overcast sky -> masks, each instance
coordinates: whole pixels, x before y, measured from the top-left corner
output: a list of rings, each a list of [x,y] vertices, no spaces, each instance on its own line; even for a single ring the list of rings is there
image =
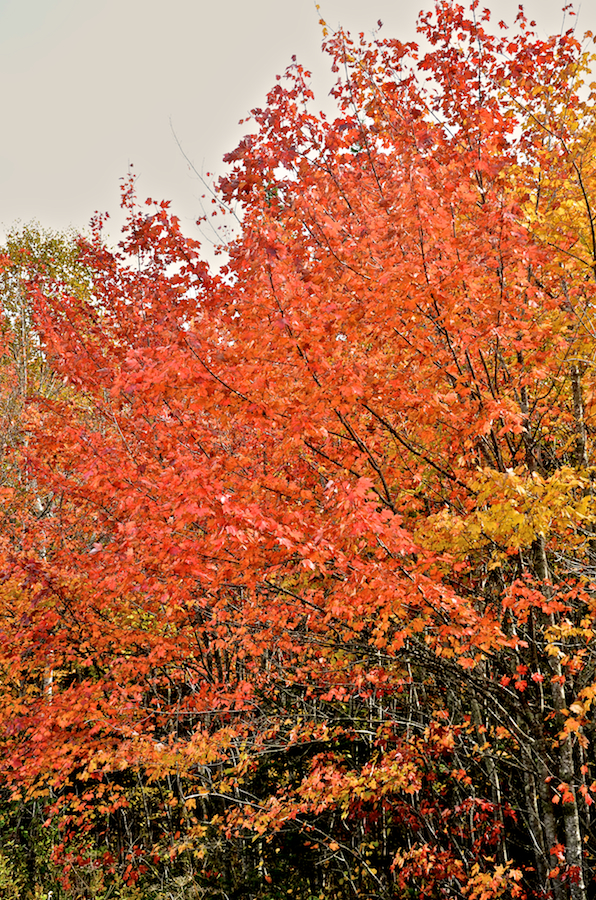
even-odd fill
[[[178,149],[170,127],[170,120],[184,149],[199,170],[223,172],[222,156],[236,145],[247,129],[236,123],[254,107],[263,104],[266,93],[294,55],[315,73],[315,90],[322,99],[331,83],[320,49],[321,35],[314,0],[0,0],[0,67],[3,137],[0,147],[0,223],[5,229],[17,221],[36,220],[52,229],[85,228],[95,210],[118,213],[119,180],[134,163],[139,195],[169,200],[190,234],[200,210],[201,187]],[[384,35],[415,39],[415,19],[419,8],[428,8],[431,3],[412,0],[320,0],[321,12],[330,25],[370,33],[382,19]],[[531,0],[524,5],[543,36],[561,30],[563,0]],[[495,19],[514,21],[518,0],[488,0]],[[596,2],[585,0],[578,16],[578,31],[596,30]],[[115,214],[111,231],[115,235],[118,218]]]

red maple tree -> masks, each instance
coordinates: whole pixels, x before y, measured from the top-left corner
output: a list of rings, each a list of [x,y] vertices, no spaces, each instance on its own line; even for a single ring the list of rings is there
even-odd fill
[[[490,34],[487,14],[442,2],[419,22],[430,52],[391,39],[354,40],[342,31],[325,36],[337,78],[335,120],[313,113],[307,73],[295,63],[253,116],[256,128],[227,159],[232,169],[219,185],[222,201],[241,209],[242,228],[220,273],[211,273],[164,203],[140,210],[127,182],[128,226],[117,253],[96,238],[80,244],[80,261],[91,287],[83,293],[32,266],[25,282],[44,356],[63,387],[49,396],[30,392],[24,441],[14,452],[28,478],[3,542],[1,772],[14,797],[44,797],[49,821],[61,830],[52,853],[69,879],[91,870],[153,880],[160,862],[179,856],[208,890],[238,889],[252,864],[255,896],[289,883],[296,896],[398,896],[412,888],[427,896],[493,897],[545,892],[580,900],[586,897],[592,796],[588,758],[594,685],[593,516],[590,458],[595,248],[592,207],[594,113],[579,92],[589,61],[571,31],[542,42],[520,13],[515,33]]]

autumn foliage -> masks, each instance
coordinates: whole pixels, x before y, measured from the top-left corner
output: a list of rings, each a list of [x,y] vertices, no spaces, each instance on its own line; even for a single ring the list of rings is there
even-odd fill
[[[2,402],[12,425],[2,461],[0,775],[14,818],[39,808],[49,840],[46,877],[66,896],[108,896],[110,885],[156,897],[433,897],[585,899],[594,865],[593,699],[596,693],[596,513],[593,490],[596,125],[588,79],[591,61],[571,30],[542,41],[520,12],[514,29],[491,28],[488,13],[442,1],[419,21],[427,52],[396,40],[325,32],[325,49],[337,74],[335,118],[314,113],[307,73],[296,62],[253,114],[253,130],[227,158],[229,173],[219,184],[215,206],[236,210],[242,224],[219,272],[211,272],[164,203],[138,207],[130,180],[122,195],[129,221],[117,252],[104,244],[99,222],[90,240],[5,255],[4,276],[17,277],[20,317],[5,308]],[[23,351],[25,315],[32,350]]]

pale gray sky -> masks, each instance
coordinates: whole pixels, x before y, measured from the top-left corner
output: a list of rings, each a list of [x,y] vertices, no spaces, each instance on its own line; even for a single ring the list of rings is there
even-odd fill
[[[247,128],[236,123],[254,107],[263,104],[266,93],[294,55],[313,71],[321,102],[331,82],[320,50],[321,36],[314,0],[35,0],[0,0],[0,68],[3,138],[0,148],[0,223],[5,227],[34,219],[51,228],[85,228],[95,209],[114,213],[112,232],[116,235],[119,181],[133,162],[140,196],[168,199],[190,233],[200,210],[201,187],[179,152],[170,129],[170,118],[186,152],[199,169],[223,172],[222,155],[234,147]],[[421,0],[320,0],[322,13],[330,25],[342,24],[350,30],[372,32],[379,18],[384,21],[383,35],[414,39],[417,11],[431,5]],[[561,30],[563,0],[529,0],[524,7],[544,35]],[[513,22],[519,0],[485,0],[496,18]],[[585,0],[579,14],[578,31],[596,30],[596,2]]]

